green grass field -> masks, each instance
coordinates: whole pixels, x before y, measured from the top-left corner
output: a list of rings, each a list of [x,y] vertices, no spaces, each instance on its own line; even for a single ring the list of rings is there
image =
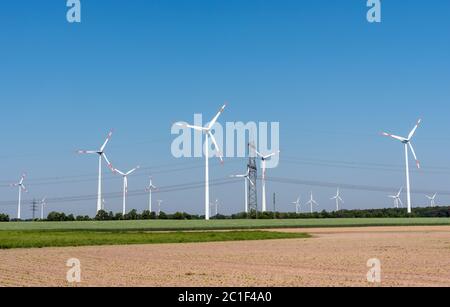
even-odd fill
[[[162,220],[128,221],[115,221],[97,222],[93,221],[83,222],[20,222],[0,223],[0,231],[41,230],[129,230],[156,231],[171,231],[194,230],[232,230],[294,228],[340,227],[392,226],[409,226],[450,225],[450,218],[363,218],[359,219],[355,218],[349,219],[304,219],[282,220],[213,220],[209,221],[199,220],[188,221]]]
[[[302,233],[283,233],[259,231],[235,231],[213,232],[154,232],[132,231],[83,231],[77,230],[55,231],[45,231],[29,230],[27,231],[0,231],[0,249],[27,248],[63,247],[112,245],[149,244],[178,243],[220,242],[233,241],[263,240],[280,239],[308,238],[309,235]]]

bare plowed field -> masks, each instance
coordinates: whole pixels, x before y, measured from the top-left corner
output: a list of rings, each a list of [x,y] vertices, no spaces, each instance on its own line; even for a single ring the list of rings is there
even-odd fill
[[[450,227],[446,226],[426,227],[391,227],[282,230],[306,232],[312,234],[314,238],[281,240],[216,243],[175,244],[31,249],[0,250],[0,286],[69,286],[66,280],[66,261],[70,258],[77,258],[81,261],[82,279],[80,286],[346,286],[369,286],[366,279],[366,274],[369,269],[366,265],[368,259],[379,258],[382,265],[382,286],[450,286]]]

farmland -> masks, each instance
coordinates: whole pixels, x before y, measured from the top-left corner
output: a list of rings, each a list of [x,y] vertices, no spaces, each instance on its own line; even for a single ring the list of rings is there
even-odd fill
[[[0,223],[0,231],[44,230],[94,230],[98,231],[119,230],[163,231],[227,230],[268,229],[297,228],[351,227],[388,226],[450,226],[450,218],[347,218],[341,219],[295,219],[273,220],[213,220],[209,221],[199,220],[147,220],[125,221],[108,221],[66,222],[20,222]]]
[[[73,286],[66,281],[67,259],[78,258],[82,265],[82,279],[79,286],[189,286],[193,287],[216,286],[246,287],[289,286],[372,286],[366,279],[368,259],[377,258],[382,262],[382,286],[450,286],[450,260],[448,256],[450,248],[450,226],[396,226],[392,227],[355,227],[292,229],[275,230],[279,232],[309,233],[312,237],[306,238],[260,241],[241,241],[170,244],[146,244],[103,246],[89,246],[0,250],[0,286]]]

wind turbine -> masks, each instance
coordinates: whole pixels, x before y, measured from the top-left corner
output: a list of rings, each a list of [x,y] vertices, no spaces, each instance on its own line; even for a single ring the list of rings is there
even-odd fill
[[[219,201],[217,198],[214,203],[210,203],[212,204],[210,205],[215,207],[215,217],[217,217],[218,213]]]
[[[80,154],[95,154],[99,155],[98,174],[99,172],[98,181],[98,188],[97,207],[97,212],[101,210],[102,210],[102,158],[104,158],[107,163],[109,168],[112,169],[114,168],[112,166],[105,154],[105,150],[106,146],[110,140],[113,132],[111,130],[108,135],[105,142],[103,144],[98,151],[89,151],[81,150],[77,152]]]
[[[126,213],[126,197],[128,193],[128,176],[130,175],[140,168],[138,165],[137,167],[125,173],[117,169],[113,169],[113,172],[116,173],[120,174],[123,178],[123,215],[127,214]]]
[[[434,196],[430,196],[426,195],[426,196],[430,201],[430,207],[436,207],[435,199],[436,199],[437,194],[432,195]]]
[[[338,187],[337,192],[337,193],[333,198],[332,196],[331,200],[335,200],[336,202],[336,211],[339,211],[339,205],[340,203],[344,204],[344,202],[342,198],[341,199],[340,190]]]
[[[301,197],[299,196],[296,201],[291,203],[291,204],[295,205],[296,210],[296,214],[299,214],[301,210]]]
[[[157,200],[158,206],[158,215],[157,216],[159,217],[161,213],[161,204],[164,202],[161,200]]]
[[[262,162],[262,212],[266,212],[267,210],[266,197],[266,160],[267,160],[280,153],[280,151],[274,152],[270,154],[266,155],[261,154],[256,148],[253,144],[249,145],[255,150],[255,152],[260,158]]]
[[[13,187],[18,187],[19,191],[18,206],[18,208],[17,219],[21,220],[21,208],[22,192],[28,192],[24,184],[24,181],[26,177],[26,174],[23,174],[19,182],[11,185]]]
[[[210,219],[210,211],[209,204],[210,206],[209,187],[209,137],[214,145],[215,149],[218,153],[222,164],[223,164],[223,156],[214,136],[211,132],[218,119],[225,109],[226,108],[226,104],[222,106],[222,107],[217,114],[210,123],[203,127],[191,125],[184,123],[176,123],[176,125],[185,128],[189,128],[197,131],[204,132],[206,140],[205,141],[205,152],[204,150],[205,158],[205,219],[208,220]]]
[[[46,200],[46,198],[43,198],[40,203],[41,205],[41,220],[44,220],[44,206],[47,205]]]
[[[400,206],[400,204],[403,208],[403,203],[400,196],[402,192],[403,188],[403,186],[396,195],[392,195],[388,196],[388,197],[393,199],[394,201],[394,206],[398,209]]]
[[[306,205],[310,205],[311,215],[313,212],[313,207],[314,205],[318,206],[319,204],[315,201],[313,197],[313,193],[311,191],[311,196],[310,200],[306,203]]]
[[[416,161],[417,168],[420,169],[420,164],[419,160],[418,160],[414,149],[411,143],[412,138],[414,137],[415,133],[421,122],[420,118],[417,123],[413,129],[412,129],[407,138],[390,134],[385,132],[382,135],[387,136],[397,140],[403,143],[404,145],[405,151],[406,173],[407,200],[408,211],[407,211],[410,215],[412,212],[411,197],[410,184],[409,161],[409,149],[410,149]]]
[[[150,181],[149,185],[146,189],[147,192],[149,192],[149,211],[151,214],[152,210],[152,192],[155,190],[157,190],[157,187],[153,185],[152,181],[152,177],[150,177]]]
[[[233,178],[244,178],[245,184],[245,213],[248,213],[249,210],[248,205],[248,183],[250,183],[253,187],[255,184],[250,178],[250,170],[251,169],[247,168],[247,174],[235,175],[230,176]]]

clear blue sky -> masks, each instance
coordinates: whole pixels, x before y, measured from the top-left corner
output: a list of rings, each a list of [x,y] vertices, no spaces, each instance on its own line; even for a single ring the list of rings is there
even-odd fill
[[[369,24],[366,20],[366,0],[337,1],[327,0],[284,1],[192,0],[82,1],[82,24],[67,24],[65,1],[3,1],[0,12],[0,98],[2,120],[0,126],[0,211],[15,216],[17,191],[6,186],[18,179],[23,171],[27,171],[29,192],[24,199],[96,195],[96,157],[80,157],[74,153],[78,148],[94,149],[101,144],[110,128],[116,131],[107,150],[116,167],[127,169],[139,164],[146,168],[130,179],[130,190],[143,190],[151,172],[156,184],[164,187],[203,180],[203,160],[172,160],[170,154],[170,126],[176,120],[191,120],[195,111],[210,117],[225,100],[230,104],[220,121],[279,121],[281,126],[281,165],[267,175],[274,177],[311,181],[398,188],[404,184],[402,146],[378,135],[384,129],[400,134],[407,134],[419,116],[424,120],[415,140],[416,150],[425,169],[412,174],[413,189],[449,191],[450,167],[450,143],[448,117],[450,109],[450,2],[446,0],[416,1],[383,1],[382,24]],[[268,193],[277,192],[279,210],[294,210],[288,205],[301,193],[305,201],[309,191],[314,190],[321,209],[331,210],[334,188],[272,182],[268,187]],[[164,199],[164,210],[203,213],[203,188],[156,195],[154,199]],[[385,191],[374,192],[343,189],[347,209],[391,206]],[[239,184],[213,187],[211,198],[220,198],[225,214],[242,210],[243,186]],[[93,215],[95,209],[95,200],[49,204],[47,209]],[[228,160],[222,168],[213,160],[212,179],[221,179],[245,169],[245,160]],[[121,178],[109,175],[104,182],[105,193],[121,192]],[[130,197],[128,207],[143,210],[146,205],[146,195]],[[121,198],[108,198],[107,209],[119,211]],[[414,194],[414,205],[423,205],[427,202],[422,193]],[[437,202],[449,203],[450,196],[442,195]],[[29,206],[24,204],[23,216],[30,217]]]

